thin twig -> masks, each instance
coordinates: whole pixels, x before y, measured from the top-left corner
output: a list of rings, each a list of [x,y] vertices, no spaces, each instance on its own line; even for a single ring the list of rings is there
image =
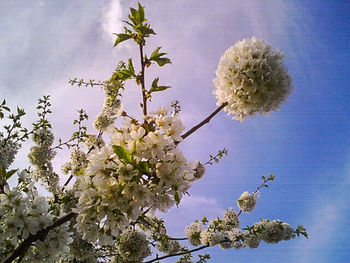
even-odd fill
[[[182,139],[188,138],[187,137],[190,135],[207,123],[219,112],[226,106],[228,105],[228,102],[225,102],[220,106],[206,118],[201,122],[192,128],[180,137],[182,137]]]
[[[147,100],[145,84],[145,64],[143,54],[143,46],[141,43],[139,46],[140,51],[141,67],[141,85],[142,89],[143,105],[142,104],[143,110],[143,115],[146,116],[147,114]]]

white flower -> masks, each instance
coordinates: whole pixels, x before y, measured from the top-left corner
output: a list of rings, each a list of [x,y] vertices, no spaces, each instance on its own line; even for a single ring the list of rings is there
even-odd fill
[[[127,229],[118,237],[118,241],[116,246],[119,253],[121,257],[125,260],[129,262],[140,262],[146,257],[150,255],[151,253],[145,234],[136,230],[128,229]]]
[[[222,219],[222,220],[221,224],[225,231],[226,230],[230,230],[233,228],[238,228],[240,223],[238,216],[238,214],[231,208],[227,210],[226,210]]]
[[[190,244],[191,244],[194,246],[201,244],[200,237],[201,239],[201,233],[203,230],[203,224],[200,222],[195,222],[188,226],[186,227],[185,232],[186,235]]]
[[[246,191],[242,193],[242,194],[237,201],[238,208],[239,207],[242,211],[243,212],[248,213],[252,211],[255,208],[257,200],[256,199],[256,195],[254,194],[250,194],[250,193]]]
[[[224,233],[215,231],[212,231],[208,229],[206,229],[202,231],[200,236],[200,240],[203,245],[208,245],[213,246],[218,244],[226,240],[226,236]]]
[[[221,105],[226,102],[229,104],[223,109],[230,114],[234,114],[234,119],[242,121],[248,117],[253,116],[256,112],[263,113],[267,113],[272,110],[277,111],[292,91],[292,86],[291,79],[283,62],[283,54],[277,50],[273,51],[270,45],[266,44],[263,40],[253,37],[250,39],[245,39],[238,42],[227,50],[221,58],[216,73],[216,77],[214,81],[216,88],[213,93],[218,100],[217,105]]]

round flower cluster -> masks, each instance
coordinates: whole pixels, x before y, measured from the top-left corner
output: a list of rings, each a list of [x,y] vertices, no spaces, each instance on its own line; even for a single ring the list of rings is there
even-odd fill
[[[82,175],[77,178],[77,191],[76,195],[79,199],[76,211],[78,213],[77,226],[82,233],[84,238],[90,241],[103,240],[107,242],[113,242],[112,238],[102,237],[106,233],[115,237],[130,222],[134,221],[148,208],[152,211],[159,210],[165,212],[171,207],[180,201],[182,196],[186,193],[190,186],[190,181],[195,180],[195,162],[188,162],[177,146],[177,142],[181,140],[181,134],[184,128],[178,116],[168,114],[169,109],[161,108],[145,117],[145,123],[140,124],[134,119],[126,118],[121,128],[111,128],[107,129],[111,134],[111,139],[109,144],[92,151],[88,158],[89,163]],[[101,223],[103,218],[103,228]]]
[[[180,244],[177,240],[171,240],[167,239],[165,240],[160,242],[158,246],[157,244],[157,249],[161,252],[168,254],[173,254],[179,252],[182,248]]]
[[[116,245],[118,253],[125,262],[141,262],[143,259],[151,254],[150,248],[145,234],[136,230],[130,229],[126,229],[119,235],[118,240]]]
[[[224,216],[210,221],[207,229],[203,229],[203,223],[199,221],[193,223],[185,229],[185,233],[188,239],[189,243],[195,246],[202,244],[203,245],[208,245],[213,246],[220,243],[220,247],[224,248],[228,248],[232,247],[232,243],[229,238],[229,233],[234,229],[238,229],[239,225],[239,221],[238,214],[231,208],[224,212]]]
[[[226,102],[229,104],[223,109],[229,114],[233,114],[235,119],[241,121],[257,113],[267,113],[272,110],[277,111],[292,91],[292,84],[291,79],[283,62],[283,54],[278,50],[273,51],[270,45],[266,44],[263,40],[253,37],[250,39],[245,39],[238,42],[227,50],[221,58],[216,73],[216,77],[214,83],[216,88],[213,93],[216,97],[218,106]]]
[[[284,222],[282,222],[278,220],[260,220],[262,221],[254,225],[259,228],[259,227],[263,229],[261,236],[261,240],[265,241],[267,243],[277,243],[283,240],[288,240],[295,237],[293,228],[288,224]]]
[[[200,235],[200,240],[203,245],[208,245],[213,246],[218,244],[221,242],[225,241],[226,237],[225,236],[222,232],[216,231],[214,231],[210,229],[206,229],[202,231]]]
[[[250,193],[246,191],[242,193],[242,194],[237,201],[237,204],[238,206],[242,211],[243,212],[247,213],[252,212],[255,207],[257,202],[256,195],[257,194],[250,194]]]
[[[98,130],[104,131],[114,123],[117,117],[118,117],[122,114],[123,110],[123,106],[120,100],[118,99],[112,99],[108,97],[104,102],[104,106],[101,112],[96,118],[94,122],[94,127]]]
[[[76,149],[74,149],[70,154],[70,161],[63,165],[62,167],[62,171],[64,174],[68,174],[70,172],[75,175],[81,171],[82,171],[82,169],[86,167],[88,163],[87,156],[83,151]]]
[[[4,167],[6,169],[12,164],[15,158],[15,156],[20,146],[18,143],[15,143],[11,140],[10,139],[5,141],[5,139],[0,135],[0,167]]]
[[[86,136],[85,140],[84,142],[86,147],[89,149],[92,147],[96,147],[100,148],[105,145],[104,141],[101,137],[96,135],[96,134],[91,133],[87,133]]]
[[[194,246],[200,245],[201,243],[201,239],[200,241],[201,235],[202,230],[203,232],[203,223],[198,221],[193,223],[192,223],[188,226],[185,229],[185,233],[187,237],[190,244]]]
[[[30,147],[30,152],[28,156],[30,163],[35,167],[33,175],[34,180],[38,181],[40,180],[46,184],[50,192],[54,193],[58,193],[58,183],[59,179],[57,174],[53,171],[53,167],[51,161],[55,157],[56,153],[51,147],[54,140],[54,135],[50,130],[46,129],[39,129],[34,132],[33,136],[33,140],[37,145]]]

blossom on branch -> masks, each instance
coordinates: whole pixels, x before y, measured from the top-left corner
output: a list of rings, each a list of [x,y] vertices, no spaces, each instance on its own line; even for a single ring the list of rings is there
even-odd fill
[[[255,115],[257,112],[266,114],[272,110],[277,111],[292,91],[292,84],[291,79],[283,62],[283,54],[278,50],[272,50],[270,45],[266,44],[263,40],[253,37],[250,39],[245,39],[238,42],[227,50],[221,58],[216,73],[216,78],[214,79],[215,89],[213,93],[217,99],[217,105],[219,106],[226,102],[229,104],[223,109],[229,114],[233,114],[235,120],[244,121],[247,117]]]

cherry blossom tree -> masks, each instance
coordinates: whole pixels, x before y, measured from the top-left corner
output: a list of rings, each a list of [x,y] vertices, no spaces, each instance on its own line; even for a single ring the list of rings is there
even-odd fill
[[[179,147],[181,143],[212,119],[222,109],[241,122],[257,114],[267,114],[272,110],[277,111],[293,90],[291,79],[283,62],[283,54],[260,39],[254,38],[239,41],[226,51],[221,58],[216,73],[214,94],[217,99],[217,109],[197,125],[186,131],[181,119],[181,109],[178,100],[153,112],[147,109],[154,93],[164,92],[171,87],[165,85],[156,77],[148,88],[144,78],[149,67],[164,67],[172,62],[159,46],[150,54],[145,53],[146,40],[156,34],[145,18],[144,7],[139,4],[137,8],[131,8],[123,33],[116,33],[115,47],[125,41],[132,41],[140,48],[137,57],[119,63],[110,79],[103,81],[87,80],[75,78],[70,80],[70,85],[100,87],[105,93],[105,100],[101,111],[94,121],[95,132],[88,133],[85,123],[89,117],[84,110],[79,110],[79,116],[74,122],[78,129],[66,140],[59,139],[56,145],[49,117],[51,104],[49,95],[38,100],[38,120],[30,129],[23,127],[21,120],[25,114],[23,109],[11,110],[4,100],[0,106],[0,118],[10,124],[4,125],[0,137],[0,259],[3,263],[16,262],[89,262],[151,263],[174,257],[175,262],[208,262],[210,254],[199,255],[196,260],[192,253],[214,246],[224,249],[257,248],[260,242],[273,243],[292,239],[300,235],[307,237],[306,229],[300,225],[295,228],[283,221],[263,219],[251,226],[243,228],[239,218],[242,213],[250,213],[256,208],[259,191],[275,179],[275,175],[262,176],[262,181],[253,192],[244,191],[237,201],[237,210],[229,207],[221,217],[211,220],[204,218],[197,220],[185,228],[183,238],[169,235],[164,221],[157,212],[166,212],[172,207],[180,204],[183,196],[188,194],[192,184],[203,177],[207,166],[218,162],[227,153],[227,149],[219,150],[217,154],[212,154],[206,162],[188,160]],[[122,100],[126,82],[132,82],[139,87],[142,95],[141,116],[131,116]],[[32,167],[23,170],[9,169],[22,143],[31,138],[34,143],[28,155]],[[62,165],[62,172],[54,171],[52,163],[57,151],[65,148],[70,151],[70,159]],[[41,184],[50,195],[39,196],[37,188]],[[17,174],[17,185],[9,186],[8,179]],[[69,174],[67,182],[60,181],[60,173]]]

